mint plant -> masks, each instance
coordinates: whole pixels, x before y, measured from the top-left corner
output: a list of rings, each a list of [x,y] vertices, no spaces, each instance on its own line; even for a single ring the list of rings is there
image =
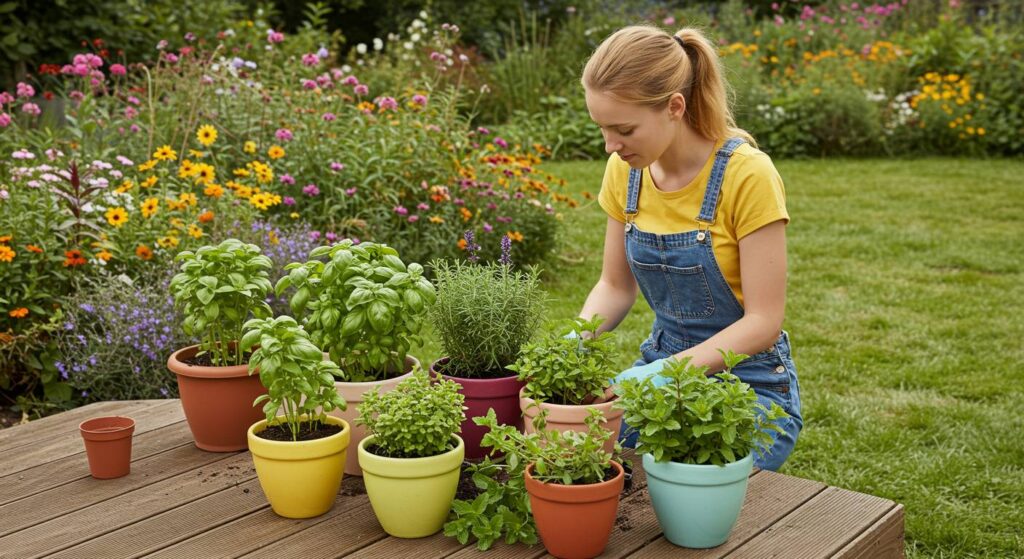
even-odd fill
[[[604,451],[604,442],[613,435],[600,425],[606,420],[598,409],[591,409],[586,420],[587,432],[545,430],[547,411],[543,411],[534,419],[535,433],[524,434],[512,426],[499,425],[493,409],[486,416],[473,418],[475,423],[490,428],[481,443],[505,454],[498,459],[487,458],[469,468],[474,484],[483,491],[472,500],[455,500],[444,533],[464,544],[472,537],[476,538],[478,550],[487,550],[504,534],[506,543],[513,544],[520,541],[532,545],[538,541],[524,480],[525,469],[533,464],[532,476],[539,481],[567,485],[601,483],[611,468],[612,454]]]
[[[773,402],[767,409],[757,401],[756,393],[730,371],[748,355],[720,351],[725,361],[725,371],[707,376],[708,366],[692,366],[690,357],[679,360],[671,359],[660,375],[669,381],[660,387],[655,386],[652,377],[626,380],[614,388],[620,397],[615,407],[625,410],[624,421],[639,433],[636,453],[651,455],[658,462],[670,461],[682,463],[722,465],[742,459],[755,450],[760,454],[773,441],[769,431],[783,432],[775,421],[789,416],[781,406]]]
[[[459,391],[460,385],[450,380],[440,379],[432,381],[428,373],[417,367],[411,376],[403,380],[392,390],[383,394],[376,388],[366,393],[362,404],[358,406],[359,415],[355,422],[359,425],[365,425],[368,435],[374,436],[372,453],[382,456],[401,458],[413,458],[435,456],[457,448],[453,435],[459,431],[464,418],[464,396]]]
[[[609,340],[611,333],[595,334],[603,319],[596,316],[589,320],[575,318],[568,322],[566,328],[548,333],[542,340],[528,344],[524,347],[518,360],[507,368],[518,373],[518,379],[526,381],[524,395],[537,401],[565,405],[580,405],[602,396],[618,371],[614,364],[614,351]],[[567,337],[571,332],[576,335]]]
[[[243,325],[250,317],[261,318],[269,317],[272,313],[265,299],[271,288],[268,271],[272,268],[272,261],[256,245],[243,243],[236,239],[228,239],[217,245],[204,246],[194,251],[182,251],[174,259],[181,262],[180,272],[171,279],[170,289],[176,304],[184,313],[183,329],[187,335],[201,338],[199,355],[208,353],[214,366],[244,365],[244,353],[238,342],[242,337]]]
[[[472,231],[466,231],[465,236],[471,260],[451,263],[442,259],[432,262],[437,292],[436,301],[429,311],[429,317],[440,338],[443,354],[449,357],[444,373],[452,376],[495,378],[509,375],[505,368],[518,358],[522,347],[538,328],[545,304],[544,292],[540,289],[539,270],[531,267],[524,270],[514,270],[510,264],[498,262],[478,263],[477,250]]]
[[[244,352],[258,345],[249,362],[250,375],[258,371],[261,382],[268,390],[268,394],[261,395],[254,402],[254,406],[263,402],[268,426],[276,424],[278,411],[283,407],[285,420],[292,436],[292,441],[296,440],[304,424],[308,425],[307,431],[315,430],[325,420],[327,412],[346,408],[346,402],[337,392],[334,385],[334,376],[339,372],[336,364],[323,358],[322,351],[311,342],[305,330],[291,316],[250,320],[244,325],[246,330],[240,344]]]
[[[435,300],[434,286],[423,276],[423,267],[415,262],[405,266],[396,250],[386,245],[367,242],[359,244],[347,239],[332,246],[318,247],[312,251],[307,263],[291,263],[284,268],[290,272],[274,286],[277,297],[290,287],[297,289],[290,299],[290,307],[297,318],[305,315],[303,323],[315,345],[324,349],[341,368],[343,380],[354,382],[380,380],[394,373],[402,374],[406,357],[413,343],[423,345],[419,335],[428,308]]]

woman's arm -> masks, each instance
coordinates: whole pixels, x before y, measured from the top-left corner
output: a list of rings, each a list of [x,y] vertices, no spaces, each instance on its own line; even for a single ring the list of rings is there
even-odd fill
[[[638,291],[638,286],[626,259],[624,232],[624,225],[610,216],[607,221],[601,277],[588,296],[579,316],[585,319],[589,319],[598,314],[605,319],[600,328],[600,332],[612,330],[623,320],[635,302]]]
[[[744,301],[745,313],[742,318],[702,343],[674,356],[678,358],[690,356],[694,365],[707,365],[712,373],[724,369],[724,363],[718,349],[751,355],[763,351],[772,345],[780,334],[785,312],[787,260],[786,253],[785,222],[780,220],[769,224],[751,233],[739,241],[741,280]]]

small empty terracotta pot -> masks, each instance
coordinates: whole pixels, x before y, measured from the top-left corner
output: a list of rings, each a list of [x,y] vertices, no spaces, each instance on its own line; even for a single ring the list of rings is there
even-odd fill
[[[99,479],[109,479],[121,477],[127,475],[130,470],[132,439],[136,421],[128,417],[116,416],[91,418],[80,424],[80,432],[85,442],[86,452],[92,477]]]

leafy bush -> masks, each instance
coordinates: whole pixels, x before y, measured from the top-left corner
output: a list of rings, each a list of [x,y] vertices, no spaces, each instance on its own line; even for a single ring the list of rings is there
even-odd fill
[[[432,380],[426,371],[416,368],[412,375],[397,385],[395,389],[382,394],[376,388],[365,394],[363,403],[358,406],[359,414],[357,424],[366,426],[368,435],[374,436],[372,452],[382,456],[404,458],[428,457],[442,454],[457,447],[452,436],[459,431],[464,417],[464,397],[459,391],[460,385],[453,381],[442,379]]]
[[[540,341],[529,343],[524,347],[518,360],[507,368],[518,373],[518,379],[526,381],[524,395],[537,401],[565,405],[582,405],[589,399],[601,397],[618,371],[614,366],[615,356],[609,340],[612,336],[611,332],[595,333],[603,320],[596,316],[589,320],[574,318],[563,329],[550,332]]]
[[[669,381],[658,388],[651,377],[625,380],[615,388],[620,398],[615,407],[625,410],[624,421],[639,433],[636,452],[651,455],[658,462],[672,461],[681,463],[722,465],[742,459],[753,451],[763,453],[762,448],[771,444],[772,438],[768,431],[782,432],[782,428],[773,421],[787,417],[786,412],[774,401],[769,409],[758,403],[755,392],[730,371],[748,356],[724,351],[725,371],[707,376],[708,366],[692,366],[689,358],[670,360],[660,375]]]
[[[245,323],[245,332],[239,344],[241,352],[248,352],[258,345],[249,362],[250,375],[258,370],[261,384],[268,389],[268,393],[260,396],[254,401],[253,406],[265,401],[263,408],[268,426],[286,422],[294,442],[298,437],[305,423],[307,432],[315,431],[321,423],[325,422],[327,413],[335,409],[346,410],[346,402],[335,389],[334,376],[339,373],[336,363],[324,359],[321,350],[311,343],[307,334],[292,317],[253,319]],[[284,420],[276,419],[282,407]]]
[[[310,253],[308,263],[291,263],[286,268],[290,273],[278,281],[275,290],[278,295],[291,286],[296,290],[290,301],[292,312],[301,317],[315,345],[328,351],[342,369],[341,377],[350,382],[377,380],[403,372],[406,357],[413,343],[422,345],[419,335],[428,306],[434,302],[435,289],[423,275],[423,267],[415,262],[406,266],[394,248],[374,243],[355,244],[350,240],[344,240],[330,247],[318,247]]]
[[[186,334],[200,338],[200,355],[208,353],[214,366],[239,365],[245,363],[245,357],[238,342],[242,337],[243,324],[251,317],[262,318],[270,316],[272,310],[265,300],[271,288],[268,271],[272,266],[271,260],[262,254],[258,246],[241,242],[236,239],[228,239],[216,246],[208,245],[194,251],[181,251],[174,260],[181,262],[180,272],[171,279],[170,287],[175,303],[184,313],[183,328]]]
[[[469,262],[459,261],[452,263],[441,260],[431,263],[437,292],[436,300],[429,310],[430,319],[440,339],[443,352],[449,359],[443,373],[463,377],[495,377],[508,376],[505,367],[516,361],[523,345],[532,337],[540,322],[545,304],[545,298],[540,286],[539,271],[533,268],[523,271],[514,270],[509,263],[495,262],[479,263],[478,246],[471,230],[465,233]]]

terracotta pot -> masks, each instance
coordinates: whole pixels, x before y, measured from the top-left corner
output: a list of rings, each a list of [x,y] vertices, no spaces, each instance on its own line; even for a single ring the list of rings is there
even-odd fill
[[[604,551],[616,518],[620,495],[624,485],[623,469],[619,463],[611,462],[617,473],[613,479],[595,484],[577,485],[566,485],[539,482],[531,476],[532,464],[525,471],[525,486],[529,495],[532,512],[542,543],[552,556],[567,559],[580,559],[596,557]]]
[[[462,385],[460,391],[465,397],[466,411],[460,434],[466,445],[465,458],[471,460],[483,459],[490,451],[490,447],[481,448],[480,441],[489,430],[473,422],[472,418],[486,416],[489,409],[494,409],[499,424],[512,425],[521,431],[524,427],[522,416],[519,406],[519,393],[526,383],[513,376],[491,379],[463,378],[440,374],[437,369],[439,365],[447,362],[449,358],[445,357],[431,364],[431,373]]]
[[[167,367],[177,375],[180,397],[186,418],[197,447],[205,451],[218,452],[233,452],[247,449],[247,432],[250,426],[265,417],[261,406],[252,406],[255,399],[266,392],[260,381],[258,374],[248,375],[248,365],[217,367],[187,365],[184,361],[193,357],[199,351],[198,346],[191,346],[174,352],[168,360]]]
[[[91,418],[79,424],[80,432],[84,440],[91,476],[98,479],[110,479],[125,476],[130,472],[132,438],[136,422],[129,417],[115,416]]]
[[[587,432],[588,428],[585,423],[590,408],[595,408],[601,411],[607,421],[602,425],[604,429],[612,432],[612,437],[605,442],[604,449],[607,453],[613,452],[615,443],[620,431],[624,410],[612,408],[618,396],[612,395],[611,398],[598,403],[585,405],[562,405],[537,402],[523,395],[523,388],[520,392],[520,408],[524,416],[525,429],[527,434],[535,432],[533,425],[533,419],[539,414],[541,409],[548,409],[547,426],[548,430],[554,430],[562,432],[570,431]]]
[[[413,356],[407,354],[404,374],[394,378],[379,381],[361,382],[335,382],[335,387],[337,391],[345,400],[347,404],[346,410],[333,410],[329,415],[343,419],[350,425],[351,433],[351,446],[356,448],[366,435],[365,426],[356,424],[355,419],[359,416],[357,406],[362,403],[364,394],[375,388],[382,394],[392,390],[403,380],[411,375],[413,368],[419,366],[420,362]],[[348,452],[343,473],[349,475],[362,476],[362,471],[359,465],[357,452]]]

